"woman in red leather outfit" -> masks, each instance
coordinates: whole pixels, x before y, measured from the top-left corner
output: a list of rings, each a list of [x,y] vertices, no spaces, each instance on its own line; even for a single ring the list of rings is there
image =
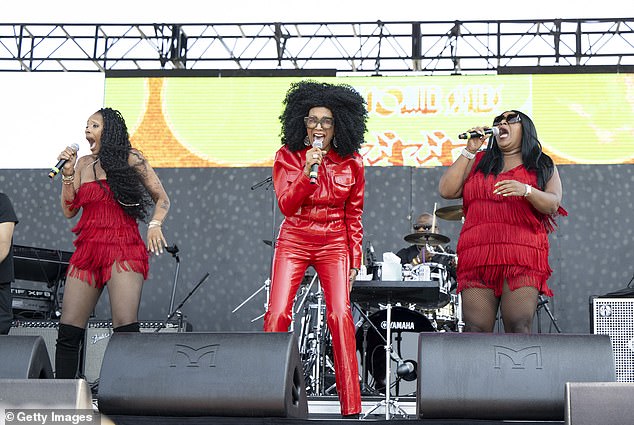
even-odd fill
[[[463,198],[464,222],[457,245],[458,263],[457,271],[458,283],[457,291],[461,293],[465,330],[472,332],[493,332],[498,307],[501,311],[505,332],[530,334],[539,294],[553,295],[546,283],[552,272],[548,262],[549,245],[548,234],[554,230],[554,217],[568,214],[560,205],[562,197],[562,184],[556,167],[550,157],[543,153],[534,124],[528,116],[518,111],[512,110],[503,113],[494,119],[493,124],[498,130],[498,135],[492,136],[485,151],[478,152],[486,138],[483,127],[472,129],[480,136],[470,138],[461,154],[442,176],[439,186],[441,196],[448,199]]]
[[[279,207],[284,217],[276,243],[273,263],[270,299],[264,319],[264,331],[287,332],[292,319],[291,311],[296,293],[308,266],[312,266],[320,278],[327,310],[327,324],[332,336],[336,383],[343,416],[354,416],[362,412],[354,325],[352,317],[349,293],[361,264],[363,232],[361,218],[363,209],[365,177],[362,159],[358,152],[366,130],[367,112],[364,99],[352,88],[346,85],[334,85],[309,81],[302,81],[291,86],[284,101],[285,109],[280,118],[282,122],[282,146],[276,154],[273,170],[273,180]],[[315,163],[318,167],[317,180],[311,183],[310,172]],[[311,147],[316,140],[322,142],[322,147]]]

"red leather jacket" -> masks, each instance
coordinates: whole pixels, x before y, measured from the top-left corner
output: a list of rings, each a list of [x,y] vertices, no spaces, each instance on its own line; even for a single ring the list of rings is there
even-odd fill
[[[319,237],[340,236],[346,235],[350,263],[350,267],[359,268],[361,264],[363,231],[361,220],[364,202],[365,179],[362,157],[356,153],[352,157],[342,158],[332,149],[325,155],[319,168],[317,184],[310,184],[310,180],[303,172],[307,148],[297,152],[292,152],[284,146],[277,151],[273,168],[273,180],[279,207],[285,218],[281,226],[280,233],[285,232]]]

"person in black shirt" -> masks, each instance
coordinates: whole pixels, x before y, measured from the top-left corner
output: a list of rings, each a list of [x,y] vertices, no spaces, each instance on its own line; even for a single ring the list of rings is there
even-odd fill
[[[398,251],[396,255],[401,259],[401,265],[409,264],[414,266],[424,263],[435,263],[444,265],[447,271],[451,284],[451,289],[455,288],[456,276],[456,266],[455,255],[443,255],[446,254],[455,254],[455,251],[448,246],[438,245],[429,247],[424,245],[413,244]],[[433,214],[425,212],[418,217],[413,225],[414,232],[423,234],[426,233],[440,234],[437,221],[432,231],[433,219]]]
[[[18,220],[10,200],[6,194],[0,192],[0,334],[8,334],[11,327],[13,317],[12,308],[11,283],[14,279],[13,248],[13,232]]]

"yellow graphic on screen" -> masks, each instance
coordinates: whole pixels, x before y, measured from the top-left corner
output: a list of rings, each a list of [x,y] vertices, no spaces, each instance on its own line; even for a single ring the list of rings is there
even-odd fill
[[[490,125],[494,116],[508,109],[522,110],[534,120],[543,149],[559,164],[634,163],[634,74],[580,74],[576,75],[547,75],[384,77],[319,77],[319,81],[351,84],[366,98],[369,118],[367,134],[361,152],[367,166],[404,166],[431,167],[452,164],[466,143],[457,136],[472,127]],[[291,83],[301,79],[284,77],[166,77],[162,78],[107,78],[106,83],[106,104],[122,111],[128,124],[133,145],[142,150],[155,167],[232,167],[271,166],[275,152],[280,146],[280,115],[285,94]]]

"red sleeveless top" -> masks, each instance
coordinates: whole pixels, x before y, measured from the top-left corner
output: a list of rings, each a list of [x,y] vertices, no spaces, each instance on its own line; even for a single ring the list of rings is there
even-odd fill
[[[112,266],[116,261],[118,270],[138,272],[147,280],[149,268],[148,254],[144,242],[141,237],[136,220],[127,214],[115,199],[106,180],[99,180],[82,184],[70,206],[75,209],[83,208],[78,224],[71,230],[78,236],[73,243],[76,249],[69,261],[70,265],[68,275],[102,288],[111,277]]]
[[[471,283],[482,281],[487,284],[499,277],[508,279],[523,275],[544,294],[552,296],[552,292],[548,286],[547,281],[552,272],[548,262],[549,247],[548,234],[554,230],[556,215],[568,215],[562,207],[553,215],[544,214],[536,210],[526,198],[514,196],[505,197],[493,194],[495,183],[502,180],[514,180],[537,187],[537,176],[535,171],[528,171],[523,164],[498,175],[485,176],[482,172],[476,172],[476,167],[485,152],[479,152],[463,187],[463,207],[465,218],[457,246],[458,262],[457,272],[459,292]]]

